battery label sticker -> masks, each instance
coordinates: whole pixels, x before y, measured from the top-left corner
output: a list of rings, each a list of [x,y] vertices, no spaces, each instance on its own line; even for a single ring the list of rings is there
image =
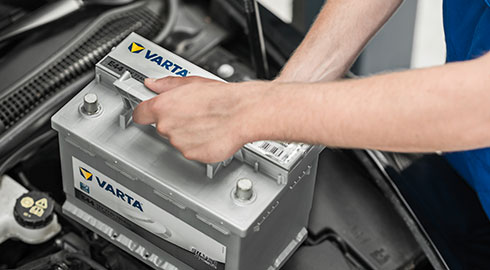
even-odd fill
[[[107,56],[100,64],[115,73],[119,76],[121,76],[124,72],[128,71],[131,75],[131,77],[142,83],[144,83],[145,78],[147,78],[147,76],[139,72],[132,68],[131,68],[117,60],[109,56]]]
[[[199,269],[222,269],[226,260],[226,247],[212,238],[208,236],[134,192],[74,157],[72,157],[74,184],[76,197],[87,203],[107,216],[124,226],[132,229],[133,223],[154,235],[187,251],[188,255],[192,256],[202,264],[206,264],[206,267],[199,267]]]
[[[287,168],[292,165],[304,155],[310,147],[310,145],[302,143],[291,143],[272,141],[260,141],[251,143],[245,145],[245,147],[254,152],[270,160],[283,167]]]

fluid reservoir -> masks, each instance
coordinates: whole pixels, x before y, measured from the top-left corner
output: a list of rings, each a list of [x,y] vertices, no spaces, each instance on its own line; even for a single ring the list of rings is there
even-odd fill
[[[0,178],[0,243],[11,238],[15,238],[30,244],[37,244],[42,243],[50,239],[59,232],[61,228],[54,210],[54,201],[46,193],[35,191],[29,191],[10,177],[5,175]]]

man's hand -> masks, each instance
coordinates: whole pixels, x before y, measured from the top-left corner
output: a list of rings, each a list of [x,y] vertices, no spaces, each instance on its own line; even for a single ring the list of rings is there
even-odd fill
[[[247,117],[253,115],[254,106],[260,101],[259,95],[254,95],[260,87],[243,87],[243,84],[224,83],[199,77],[189,77],[185,78],[173,77],[167,77],[158,80],[150,79],[145,80],[145,85],[160,95],[141,103],[134,111],[133,120],[139,124],[147,125],[155,123],[159,134],[169,139],[171,144],[175,146],[188,159],[197,160],[208,163],[221,161],[230,157],[243,145],[253,139],[253,134],[246,130],[252,125],[257,125],[256,121]]]

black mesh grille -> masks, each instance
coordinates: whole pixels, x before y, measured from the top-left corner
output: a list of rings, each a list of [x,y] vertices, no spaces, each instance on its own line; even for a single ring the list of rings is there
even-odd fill
[[[140,7],[129,11],[120,13],[109,19],[104,23],[99,26],[82,42],[62,57],[53,61],[46,69],[35,75],[24,84],[0,100],[0,128],[0,133],[3,133],[14,125],[25,115],[45,100],[69,84],[82,75],[93,70],[95,64],[116,45],[132,32],[136,32],[142,35],[150,38],[156,35],[162,26],[156,15],[151,11],[144,7]]]

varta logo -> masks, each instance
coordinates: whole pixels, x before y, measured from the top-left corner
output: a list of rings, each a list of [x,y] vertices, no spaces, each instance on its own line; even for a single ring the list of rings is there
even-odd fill
[[[114,196],[120,199],[125,202],[129,205],[137,209],[142,212],[144,212],[142,206],[141,202],[140,202],[128,194],[121,190],[117,188],[115,188],[110,184],[105,181],[101,180],[97,175],[95,178],[99,187],[110,193]],[[87,181],[91,181],[94,176],[91,172],[79,166],[80,175]],[[80,182],[80,188],[87,193],[90,193],[90,187]]]
[[[164,58],[156,53],[153,53],[150,49],[146,49],[146,53],[144,55],[145,59],[146,59],[164,68],[174,74],[178,76],[185,77],[189,74],[189,71],[176,63]],[[134,42],[132,42],[128,48],[131,53],[139,54],[141,52],[145,50],[144,46],[138,43]]]
[[[128,48],[131,53],[135,53],[138,54],[146,48],[142,45],[138,43],[134,42],[132,42],[130,46]]]
[[[81,167],[79,167],[79,170],[81,175],[84,179],[88,181],[92,181],[93,174],[87,170]]]
[[[137,209],[142,212],[144,212],[142,206],[142,204],[137,200],[133,198],[133,197],[117,188],[115,188],[110,184],[105,181],[103,181],[98,177],[96,175],[96,179],[99,187],[110,193],[125,202],[129,205]]]

